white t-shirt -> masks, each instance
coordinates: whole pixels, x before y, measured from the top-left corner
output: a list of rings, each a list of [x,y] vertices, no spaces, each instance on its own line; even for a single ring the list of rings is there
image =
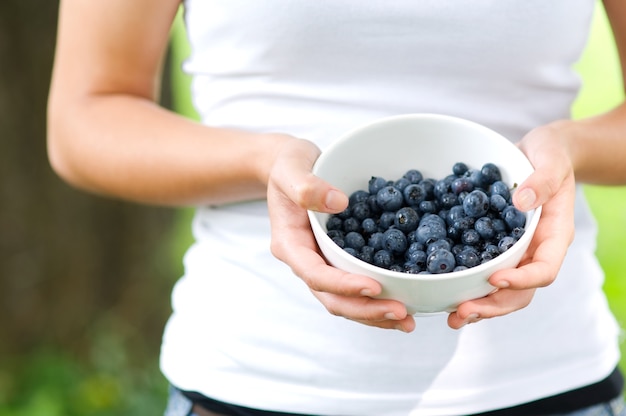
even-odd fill
[[[576,212],[577,234],[555,284],[538,290],[531,304],[521,311],[454,330],[447,327],[445,314],[416,318],[417,328],[410,334],[368,327],[330,315],[289,268],[271,256],[269,223],[265,201],[199,208],[192,227],[196,241],[184,258],[185,272],[173,291],[173,313],[164,333],[161,363],[164,374],[175,386],[234,404],[270,410],[325,415],[460,415],[516,405],[593,383],[607,376],[619,361],[618,328],[602,292],[603,274],[594,256],[596,232],[594,221],[579,189]],[[444,0],[346,0],[338,1],[274,0],[186,0],[186,19],[193,53],[183,68],[194,76],[193,97],[202,120],[209,125],[242,128],[260,132],[283,132],[312,140],[323,149],[331,140],[360,124],[389,115],[419,112],[450,114],[485,124],[515,141],[534,127],[567,116],[581,81],[571,68],[584,48],[594,7],[594,0],[458,1]]]

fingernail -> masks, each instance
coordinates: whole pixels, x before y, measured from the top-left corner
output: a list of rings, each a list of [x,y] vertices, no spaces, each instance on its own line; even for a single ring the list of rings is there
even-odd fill
[[[469,315],[468,316],[465,320],[466,325],[467,324],[477,322],[479,319],[479,315],[475,313],[473,313]]]
[[[510,284],[508,281],[502,280],[495,283],[495,286],[502,289],[507,288],[511,285]]]
[[[395,329],[396,329],[403,332],[407,333],[410,331],[408,330],[401,325],[397,325],[396,327],[395,325]]]
[[[366,288],[361,290],[360,293],[361,296],[371,297],[373,296],[373,292],[370,289]]]
[[[332,211],[340,211],[344,209],[346,205],[346,197],[340,192],[335,190],[331,190],[327,193],[325,202],[326,208]]]
[[[517,192],[516,199],[518,203],[519,208],[524,211],[532,209],[532,208],[535,203],[537,197],[533,190],[529,188],[525,188]]]
[[[396,314],[392,312],[387,312],[389,313],[385,313],[384,318],[386,319],[393,320],[397,320],[399,319]]]

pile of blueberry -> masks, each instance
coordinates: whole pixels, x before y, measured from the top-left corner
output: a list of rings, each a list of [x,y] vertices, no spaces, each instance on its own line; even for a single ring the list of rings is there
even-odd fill
[[[416,274],[427,273],[436,274],[462,270],[487,262],[509,249],[523,234],[527,216],[511,205],[511,188],[503,181],[499,167],[492,163],[486,163],[479,169],[470,168],[463,162],[453,164],[451,175],[439,180],[424,177],[418,169],[410,169],[399,179],[392,181],[376,176],[370,178],[367,190],[358,190],[349,195],[349,206],[342,213],[330,215],[326,224],[328,236],[348,253],[365,262],[390,270]]]

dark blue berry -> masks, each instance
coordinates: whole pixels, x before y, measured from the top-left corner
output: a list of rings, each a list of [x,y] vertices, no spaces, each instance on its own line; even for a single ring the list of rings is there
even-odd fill
[[[482,217],[475,220],[474,228],[478,233],[482,239],[486,240],[490,240],[495,237],[496,231],[493,226],[493,221],[488,217]]]
[[[509,249],[514,245],[516,241],[513,237],[509,236],[505,236],[499,241],[498,245],[499,253],[503,253]]]
[[[462,192],[470,192],[474,190],[474,185],[471,180],[467,177],[459,177],[454,179],[450,185],[451,191],[457,195],[458,195]]]
[[[358,190],[354,192],[349,196],[349,206],[353,206],[357,203],[362,202],[368,201],[367,200],[370,195],[370,193],[366,191],[362,190]]]
[[[468,268],[475,267],[481,263],[481,258],[475,250],[471,248],[465,248],[459,253],[455,256],[457,265],[464,266]]]
[[[481,169],[481,173],[486,184],[491,184],[502,179],[501,173],[499,167],[492,163],[485,163]]]
[[[453,165],[452,170],[453,174],[457,176],[461,176],[465,174],[469,169],[467,165],[462,162],[458,162]]]
[[[403,195],[405,203],[410,206],[417,206],[427,198],[427,192],[425,188],[422,184],[409,184],[403,191]]]
[[[372,234],[378,231],[378,225],[376,221],[372,218],[366,218],[362,221],[361,226],[362,231],[367,234]]]
[[[383,233],[381,232],[376,232],[369,237],[368,241],[368,245],[377,250],[379,250],[383,249]]]
[[[492,194],[490,197],[490,208],[492,211],[499,212],[503,211],[508,205],[507,201],[502,195],[498,194]]]
[[[360,231],[360,229],[361,221],[360,221],[353,217],[352,217],[345,219],[343,222],[343,231],[347,233],[350,232],[356,232]]]
[[[394,223],[397,228],[405,233],[407,233],[415,230],[419,223],[419,215],[413,208],[409,207],[404,207],[396,211]]]
[[[345,247],[353,248],[358,251],[359,250],[364,246],[365,246],[365,240],[363,236],[359,233],[357,232],[349,232],[344,236]]]
[[[507,203],[510,203],[511,199],[511,194],[508,186],[502,181],[498,180],[498,181],[493,182],[490,187],[490,193],[492,196],[495,195],[499,195],[503,197]]]
[[[405,178],[409,180],[411,184],[416,184],[422,181],[423,180],[423,176],[421,172],[420,171],[415,169],[411,169],[406,172],[403,176]]]
[[[357,219],[361,221],[371,216],[371,210],[369,205],[366,198],[366,200],[357,202],[353,205],[352,210],[352,216]]]
[[[430,214],[423,217],[420,221],[420,223],[416,231],[416,237],[418,242],[427,245],[437,240],[445,238],[447,236],[445,223],[443,219],[437,215],[433,214]]]
[[[427,258],[427,270],[431,273],[435,274],[446,273],[452,271],[456,265],[455,257],[450,251],[443,249],[438,249],[430,254]]]
[[[402,207],[404,200],[402,192],[393,186],[386,186],[378,191],[376,195],[376,201],[383,211],[395,211]]]
[[[513,206],[509,204],[502,212],[502,218],[506,224],[509,229],[511,230],[517,227],[524,227],[526,222],[526,218],[525,214]]]
[[[326,227],[328,231],[335,230],[341,230],[343,227],[343,220],[337,216],[331,215],[328,219],[326,225]]]
[[[463,206],[465,213],[469,216],[474,218],[478,218],[486,215],[489,210],[489,197],[482,191],[478,190],[474,190],[467,195],[463,202]]]
[[[369,181],[368,184],[368,190],[370,194],[375,195],[378,191],[386,186],[387,186],[387,180],[381,177],[378,177],[372,176]]]
[[[373,259],[373,264],[379,267],[388,269],[392,265],[393,259],[393,255],[388,251],[383,249],[375,252]]]
[[[402,231],[397,229],[391,228],[383,233],[383,247],[387,250],[394,253],[404,253],[407,248],[408,244],[406,236]]]

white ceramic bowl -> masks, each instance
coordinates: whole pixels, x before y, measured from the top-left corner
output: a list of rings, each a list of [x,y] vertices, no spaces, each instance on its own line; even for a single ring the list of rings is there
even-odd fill
[[[381,176],[389,180],[398,180],[408,169],[419,169],[425,177],[440,179],[450,174],[454,162],[464,162],[471,168],[479,169],[487,162],[495,163],[500,169],[503,181],[511,186],[522,183],[534,169],[523,153],[511,142],[499,134],[483,126],[470,121],[449,116],[433,114],[410,114],[385,118],[353,130],[342,136],[323,152],[315,163],[313,172],[349,195],[358,189],[367,189],[367,182],[371,176]],[[331,265],[349,272],[369,276],[381,283],[383,288],[380,298],[394,299],[403,302],[412,315],[454,311],[460,303],[487,295],[495,289],[487,280],[497,270],[516,267],[527,249],[537,226],[542,207],[527,213],[526,230],[520,239],[508,250],[489,262],[462,271],[439,274],[411,274],[387,270],[367,263],[350,255],[333,242],[326,234],[327,214],[309,211],[311,226],[322,253]]]

